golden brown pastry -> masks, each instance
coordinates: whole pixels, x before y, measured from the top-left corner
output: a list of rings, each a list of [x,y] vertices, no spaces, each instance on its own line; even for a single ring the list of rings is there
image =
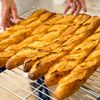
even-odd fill
[[[47,59],[45,56],[48,56],[49,55],[49,56],[52,56],[53,50],[51,51],[51,50],[42,50],[42,49],[38,49],[38,51],[39,53],[38,53],[38,57],[39,59],[38,59],[34,61],[34,56],[32,61],[32,58],[29,58],[28,60],[26,59],[24,63],[24,71],[27,72],[32,68],[32,65],[34,65],[35,62],[38,60],[40,60],[43,59],[44,56]],[[61,52],[59,52],[61,48],[59,47],[59,48],[57,48],[57,51],[54,51],[54,54],[53,55],[55,54],[55,55],[58,55],[61,54]],[[41,56],[41,53],[43,53],[46,52],[46,55],[43,55]],[[53,44],[53,46],[57,46],[56,44],[55,45]],[[47,48],[48,46],[46,46]],[[40,53],[40,52],[42,52]],[[50,46],[50,45],[49,45]],[[53,48],[52,48],[53,49]],[[63,53],[64,53],[64,52]],[[36,54],[37,55],[37,54]],[[62,56],[63,56],[63,55]]]
[[[99,41],[100,37],[100,32],[99,34],[100,27],[99,27],[94,34],[94,35],[91,36],[82,43],[80,45],[76,46],[74,50],[72,50],[71,54],[67,56],[67,59],[66,57],[58,63],[54,64],[50,69],[48,73],[47,73],[45,77],[45,81],[46,85],[50,86],[53,85],[57,84],[59,80],[60,79],[65,75],[69,73],[78,63],[82,62],[87,55],[95,48]]]
[[[21,25],[19,24],[23,25],[26,25],[32,22],[37,20],[41,15],[49,11],[43,9],[39,9],[37,10],[36,11],[31,14],[33,15],[30,15],[27,19],[23,20],[18,24]]]
[[[41,57],[36,58],[38,59],[31,58],[27,58],[24,62],[23,67],[24,65],[23,71],[25,72],[29,72],[32,66],[36,61],[37,59],[38,61]]]
[[[36,41],[35,40],[38,40],[38,38],[40,38],[41,37],[41,35],[35,35],[28,38],[19,43],[19,44],[14,44],[14,45],[12,45],[5,49],[4,51],[14,51],[14,52],[17,52],[19,49],[21,49],[27,46],[27,47],[31,47],[31,48],[39,48],[39,47],[42,47],[43,45],[47,45],[48,44],[48,42]],[[33,41],[34,41],[34,42]],[[33,42],[33,43],[32,43]],[[38,44],[37,43],[38,43]]]
[[[16,34],[17,29],[18,30],[23,30],[24,28],[24,30],[28,28],[31,28],[32,31],[37,27],[47,20],[50,16],[55,15],[53,13],[48,12],[44,13],[44,14],[40,16],[41,17],[36,20],[32,21],[32,22],[25,25],[25,24],[22,25],[21,23],[12,27],[9,29],[7,29],[9,30],[3,33],[5,34],[0,36],[0,40],[2,40],[8,37],[13,33],[13,34]],[[23,20],[22,22],[24,22]],[[32,32],[31,31],[31,33],[32,33]],[[15,33],[14,33],[14,32],[15,32]]]
[[[49,28],[53,26],[55,23],[57,21],[63,18],[63,16],[58,14],[53,16],[45,22],[40,26],[33,31],[32,34],[46,34]]]
[[[49,42],[41,41],[35,41],[33,42],[26,47],[30,47],[36,49],[40,48],[49,44]]]
[[[36,48],[36,47],[39,48],[39,45],[42,47],[42,46],[47,45],[47,42],[42,42],[40,41],[40,42],[38,41],[39,44],[37,47],[34,41],[34,42],[31,44],[28,47]],[[10,49],[11,50],[11,49],[14,49],[14,45],[11,47],[6,49],[6,50],[9,50]],[[22,48],[24,45],[21,44],[20,42]],[[18,45],[17,45],[17,50],[18,50]],[[42,43],[41,45],[40,43]],[[46,44],[43,44],[46,43]],[[16,50],[16,47],[15,50]],[[48,37],[47,38],[48,39]],[[55,38],[53,37],[53,38]],[[52,35],[51,35],[52,36]],[[49,37],[50,38],[50,37]],[[52,40],[51,40],[52,41]],[[26,44],[25,44],[26,45]]]
[[[18,53],[20,49],[20,50],[25,47],[32,43],[34,40],[38,40],[39,37],[40,37],[40,35],[35,35],[28,38],[19,43],[19,44],[14,44],[5,49],[4,51],[5,54],[8,54],[6,58],[6,55],[5,56],[4,58],[2,54],[3,52],[0,53],[1,56],[0,56],[0,59],[4,59],[0,61],[0,67],[3,67],[5,65],[8,59],[16,53]],[[9,52],[14,52],[11,55],[9,55]],[[8,55],[10,56],[8,57]],[[5,52],[6,52],[6,53]]]
[[[80,14],[76,16],[78,17],[74,20],[74,23],[81,25],[88,20],[91,16],[83,13],[84,14]]]
[[[40,27],[36,28],[36,30],[33,31],[33,33],[35,33],[33,36],[30,37],[25,39],[25,40],[23,40],[22,42],[16,45],[13,45],[11,46],[6,49],[6,52],[7,50],[14,50],[14,51],[22,48],[26,46],[29,45],[29,47],[31,47],[36,45],[36,42],[33,42],[33,41],[39,40],[39,37],[41,37],[41,35],[35,35],[35,34],[39,34],[39,31],[41,26],[43,26],[44,24],[50,24],[51,21],[53,24],[54,22],[52,22],[52,19],[54,21],[54,20],[60,19],[62,17],[62,15],[59,15],[52,18],[46,21],[43,25],[40,25]],[[41,43],[44,43],[41,41],[41,42],[40,41],[37,41],[37,43],[40,43],[41,44]],[[37,32],[36,30],[38,30]],[[45,32],[43,33],[44,34]],[[32,43],[33,42],[33,43]],[[30,45],[29,45],[30,44]],[[37,46],[38,46],[38,45]]]
[[[66,30],[67,31],[63,32],[63,35],[55,41],[53,42],[55,43],[50,43],[50,44],[40,49],[42,51],[46,51],[50,52],[55,49],[56,47],[57,49],[57,50],[53,51],[56,52],[58,52],[58,50],[59,49],[60,51],[60,48],[58,48],[57,47],[61,46],[61,45],[63,42],[63,38],[64,34],[66,34],[65,36],[68,36],[67,35],[66,33],[73,35],[72,34],[71,32],[73,32],[73,34],[76,30],[76,28],[77,30],[80,25],[71,24],[70,26],[70,23],[68,24],[69,26]],[[63,24],[64,20],[67,22],[71,22],[72,22],[72,21],[75,17],[74,17],[70,15],[69,14],[68,18],[67,16],[64,18],[63,18],[55,23],[59,24]],[[29,63],[28,61],[26,65],[28,65],[26,66],[24,66],[25,71],[30,71],[28,70],[32,67],[32,63],[33,64],[35,63],[33,62],[30,61]],[[75,18],[78,20],[79,19],[80,21],[80,18],[85,18],[83,19],[85,20],[81,22],[82,24],[82,22],[85,23],[83,22],[85,21],[89,18],[91,17],[87,15],[84,15],[85,17],[86,18],[82,17],[82,15],[80,15]],[[72,17],[72,20],[70,20],[69,17],[70,16]],[[70,29],[74,31],[68,31],[70,30]],[[67,37],[66,37],[66,41],[67,39]],[[27,67],[29,65],[29,68]],[[53,29],[52,27],[51,29]],[[29,69],[27,70],[25,69]],[[56,25],[55,24],[55,26],[56,26]],[[65,40],[64,39],[64,41],[65,41]]]
[[[46,13],[42,15],[41,15],[39,19],[31,23],[24,27],[29,28],[33,29],[31,30],[33,31],[36,27],[40,25],[45,21],[51,16],[54,15],[52,13],[48,12]],[[31,33],[33,32],[29,32]],[[32,34],[30,34],[30,35],[31,35]]]
[[[67,97],[71,95],[83,85],[86,81],[93,73],[98,67],[100,64],[100,48],[96,47],[99,49],[94,50],[87,58],[86,60],[74,68],[69,75],[66,76],[60,80],[58,85],[55,91],[55,93],[54,93],[58,100],[62,100]]]
[[[42,31],[42,34],[46,34],[45,31],[45,27],[44,29],[45,26],[43,25],[48,24],[49,27],[51,22],[52,24],[51,25],[54,23],[55,23],[55,21],[63,17],[61,16],[63,15],[54,15],[56,16],[48,20],[43,24],[38,27],[33,31],[32,36],[27,38],[18,44],[16,44],[12,45],[5,49],[7,50],[4,51],[10,50],[14,50],[14,51],[22,48],[23,47],[27,46],[29,44],[35,40],[39,40],[37,39],[43,35],[40,35],[40,31]],[[40,29],[43,27],[43,30]],[[53,21],[54,22],[52,22],[52,21]],[[33,35],[33,33],[34,33],[34,34]]]
[[[48,12],[47,11],[42,9],[38,9],[40,10],[37,10],[30,16],[26,19],[21,21],[20,23],[9,28],[4,32],[2,33],[4,34],[0,34],[0,41],[5,39],[6,38],[7,38],[11,35],[15,33],[16,33],[17,30],[25,29],[25,25],[26,25],[32,22],[37,20],[41,14]]]
[[[39,18],[42,19],[42,20],[45,19],[45,16],[47,16],[48,17],[51,14],[49,13],[49,15],[48,15],[48,13],[46,13]],[[66,20],[66,22],[69,22],[74,19],[74,15],[71,20],[68,19],[68,20]],[[49,20],[49,21],[47,21],[45,24],[49,24],[52,20],[51,21]],[[47,36],[49,37],[49,34],[42,39],[46,38]],[[9,39],[7,40],[8,43],[8,40],[10,41],[12,41],[11,39],[10,40]],[[15,45],[14,46],[10,46],[10,48],[15,46]],[[65,18],[69,18],[67,16]],[[58,31],[57,34],[59,35]],[[57,22],[60,23],[60,21]],[[3,44],[1,45],[1,48]],[[59,15],[61,17],[61,15]],[[50,40],[52,40],[52,38]],[[4,49],[2,48],[2,50]],[[44,17],[41,17],[44,16]],[[62,22],[62,20],[61,21]],[[53,32],[52,33],[53,34]],[[70,15],[71,16],[71,15]],[[43,19],[42,18],[43,18]],[[52,19],[52,18],[51,19]],[[35,22],[34,23],[35,23]],[[38,29],[38,28],[37,28]],[[17,33],[17,32],[16,32]],[[16,35],[16,34],[15,34]],[[23,34],[24,35],[24,34]],[[55,34],[56,35],[56,34]],[[53,36],[52,36],[53,37]],[[19,39],[18,39],[19,40]],[[9,43],[10,44],[10,43]],[[5,47],[6,47],[6,46]]]
[[[50,32],[39,39],[41,41],[45,41],[50,42],[57,38],[61,35],[62,32],[56,31],[52,31]]]
[[[16,34],[16,31],[22,29],[24,29],[24,26],[22,25],[16,25],[14,26],[9,29],[8,29],[4,32],[0,34],[0,41],[1,41],[9,37],[10,35],[15,34]]]
[[[82,15],[78,15],[77,17],[73,17],[75,18],[75,23],[69,23],[73,21],[73,18],[71,15],[72,19],[72,20],[69,20],[69,16],[70,16],[69,14],[67,18],[67,16],[64,18],[63,18],[55,23],[59,24],[57,25],[62,24],[63,24],[64,20],[68,23],[65,24],[69,26],[65,29],[65,31],[60,35],[61,36],[56,39],[54,39],[54,41],[47,46],[46,45],[43,49],[42,47],[42,50],[50,51],[51,49],[51,51],[62,45],[62,43],[68,40],[74,33],[81,25],[78,24],[76,24],[78,20],[82,19],[81,20],[83,21],[81,22],[80,20],[80,23],[82,24],[83,23],[91,17],[89,16],[84,14],[83,16],[85,17],[82,17]],[[49,40],[44,38],[46,38],[47,35],[48,37],[48,38],[52,40],[52,36],[53,38],[55,37],[50,34],[48,34],[44,37],[41,39],[44,40],[50,41]],[[55,34],[52,33],[54,32],[50,32],[54,35],[57,34],[54,30]],[[54,28],[56,26],[55,24]],[[51,27],[50,31],[52,29]],[[59,32],[58,35],[60,34]]]
[[[100,41],[100,32],[95,31],[97,32],[93,34],[85,40],[80,44],[73,49],[69,54],[70,55],[68,55],[64,57],[58,62],[51,67],[45,77],[45,83],[47,86],[51,86],[57,84],[60,79],[65,75],[66,75],[76,66],[80,63],[84,61],[87,56],[93,51]]]
[[[73,21],[74,18],[72,18],[72,20],[69,20],[69,19],[64,21],[66,21],[66,24],[63,24],[61,19],[61,24],[60,21],[57,22],[55,22],[58,23],[58,24],[55,25],[48,30],[49,33],[48,34],[41,38],[40,38],[40,40],[45,40],[45,41],[53,41],[55,38],[58,38],[62,34],[63,31],[69,27],[71,24],[70,24],[71,21]],[[85,20],[87,20],[90,17],[85,15],[86,18]],[[80,19],[81,15],[78,16]],[[75,21],[75,23],[78,23]],[[78,19],[78,18],[75,18]],[[69,17],[69,16],[68,16]],[[79,16],[80,16],[80,17]],[[64,19],[64,18],[63,18]],[[60,23],[60,24],[59,23]],[[48,38],[48,39],[47,39]]]
[[[65,20],[66,21],[66,24],[62,24],[62,23],[61,24],[59,19],[59,23],[57,23],[49,29],[49,28],[47,32],[49,33],[40,38],[40,41],[48,41],[48,42],[52,41],[57,38],[62,34],[62,32],[70,25],[70,23],[74,18],[70,20]],[[61,20],[61,22],[63,21]],[[68,21],[69,21],[69,24]],[[63,18],[64,19],[64,18]],[[60,23],[60,24],[59,23]]]
[[[23,64],[24,60],[28,57],[31,57],[38,51],[31,48],[24,48],[22,49],[17,53],[14,55],[7,61],[6,66],[7,69],[12,69],[18,66],[19,65]]]
[[[48,44],[50,45],[45,46],[38,50],[43,51],[52,52],[50,51],[60,46],[62,44],[58,42],[59,43],[55,42],[53,43]],[[73,22],[71,21],[76,17],[72,15],[70,15],[69,14],[67,18],[67,16],[64,18],[63,18],[56,22],[58,24],[63,24],[63,22]],[[31,60],[29,61],[26,60],[24,66],[25,64],[24,69],[24,71],[29,71],[32,66],[33,63],[34,65],[34,61]],[[55,23],[51,21],[53,20],[49,20],[48,22],[44,22],[48,25],[52,24],[50,23],[54,24]],[[56,17],[53,18],[51,18],[55,20],[56,18],[57,16],[56,14]],[[61,15],[59,15],[58,14],[58,19],[59,17],[60,16],[61,18]],[[72,19],[69,19],[69,15],[70,17],[71,16]],[[61,39],[60,41],[62,41]],[[68,23],[66,23],[66,24],[67,24]],[[75,25],[75,27],[76,27],[76,26]],[[38,29],[38,28],[37,27],[37,29]],[[69,32],[69,34],[70,34],[70,33]],[[49,49],[50,49],[50,50],[49,51]]]
[[[34,41],[39,40],[37,39],[41,37],[41,35],[34,35],[32,36],[31,36],[25,39],[21,42],[17,44],[14,44],[6,48],[4,51],[16,51],[14,52],[18,51],[18,50],[28,46],[30,44]]]
[[[27,18],[32,18],[36,16],[37,17],[38,17],[44,13],[49,11],[46,10],[44,9],[37,9],[37,10],[33,12],[34,13]]]
[[[4,51],[6,52],[0,52],[0,67],[1,69],[4,65],[5,67],[5,64],[9,58],[13,55],[14,55],[14,51],[6,51],[8,52]]]
[[[24,63],[25,60],[29,58],[36,61],[37,59],[42,57],[48,54],[48,52],[40,52],[42,51],[39,52],[38,50],[28,47],[22,49],[18,51],[16,51],[18,52],[14,54],[16,55],[14,55],[7,61],[6,66],[7,69],[11,69],[15,68]]]
[[[48,31],[48,32],[55,31],[59,31],[59,32],[64,30],[72,23],[75,18],[75,17],[76,16],[72,15],[68,14],[70,15],[65,16],[53,24],[55,25],[51,27]]]
[[[32,67],[33,64],[38,60],[39,60],[44,57],[48,55],[49,53],[50,52],[45,52],[41,51],[43,52],[39,51],[38,50],[38,54],[37,52],[33,57],[28,57],[30,58],[25,59],[24,63],[23,67],[24,66],[23,70],[26,72],[29,72]]]
[[[24,30],[20,30],[16,32],[17,33],[10,36],[10,37],[0,42],[0,51],[4,50],[4,49],[13,44],[14,44],[18,43],[24,39],[29,35],[32,35],[30,33],[30,29],[22,29]]]
[[[69,26],[62,34],[59,38],[59,39],[63,41],[67,40],[74,34],[76,30],[80,28],[83,23],[87,21],[90,17],[89,15],[84,14],[80,14],[76,16],[73,22],[73,24],[72,22]],[[70,19],[70,18],[69,17],[69,19]],[[62,22],[63,24],[63,21]]]
[[[17,31],[16,33],[10,36],[10,37],[4,40],[2,42],[0,42],[0,51],[4,50],[6,48],[9,46],[13,44],[15,44],[20,42],[26,38],[31,35],[32,32],[31,31],[34,30],[34,28],[36,28],[39,25],[44,22],[45,20],[48,19],[48,17],[50,17],[53,14],[48,12],[48,13],[45,13],[45,14],[41,15],[41,17],[36,22],[32,22],[31,24],[28,25],[28,27],[26,26],[27,27],[26,29],[22,29],[22,30]],[[38,22],[40,22],[39,24]],[[29,29],[28,27],[30,27]],[[32,27],[32,30],[31,30]],[[33,25],[34,24],[34,25]],[[33,26],[32,25],[33,25]]]
[[[28,28],[31,27],[33,29],[37,28],[37,26],[38,26],[44,22],[49,18],[53,16],[55,14],[48,12],[43,14],[35,21],[34,21],[31,23],[25,26]]]
[[[76,46],[82,42],[82,41],[88,37],[96,30],[99,25],[100,21],[100,18],[98,17],[93,17],[91,18],[82,25],[82,27],[77,30],[73,36],[69,39],[67,39],[69,40],[65,42],[62,46],[63,46],[63,50],[67,51],[65,52],[70,52],[70,50],[71,50]]]
[[[68,15],[63,18],[62,18],[61,17],[63,16],[59,15],[55,15],[51,20],[49,20],[39,27],[42,28],[41,26],[48,25],[51,25],[55,23],[53,22],[58,21],[56,22],[55,27],[58,23],[58,26],[60,24],[64,24],[64,23],[69,25],[70,25],[70,26],[64,31],[66,32],[63,32],[63,36],[62,34],[61,38],[55,39],[55,41],[46,46],[45,46],[38,50],[42,51],[46,51],[50,52],[61,45],[63,41],[62,36],[63,38],[64,34],[66,34],[67,31],[68,34],[72,34],[70,33],[73,32],[80,26],[78,25],[75,26],[75,24],[72,25],[71,23],[71,26],[70,23],[71,22],[74,20],[75,16],[71,15]],[[24,69],[24,71],[29,71],[32,66],[33,63],[34,65],[34,61],[30,60],[28,60],[30,61],[26,60],[24,66],[25,64]],[[38,32],[36,31],[41,32],[46,31],[44,27],[42,30],[38,30],[38,27],[35,32]],[[61,19],[60,20],[57,21],[57,18],[58,20],[59,16]],[[88,18],[87,14],[86,16],[85,14],[86,18],[87,20]],[[72,30],[73,29],[73,31],[72,31],[68,31],[71,29]],[[82,21],[85,19],[81,19]],[[79,17],[75,17],[77,18],[79,18]],[[52,26],[48,27],[50,28]],[[67,36],[66,39],[67,41]],[[72,27],[72,29],[70,28]]]
[[[100,39],[100,28],[97,29],[100,23],[100,18],[98,17],[91,17],[88,15],[84,14],[80,14],[76,16],[72,15],[63,16],[63,15],[52,13],[48,11],[44,10],[38,10],[25,20],[7,30],[4,34],[5,35],[0,35],[0,52],[0,63],[1,67],[5,65],[5,62],[8,69],[12,69],[24,63],[24,71],[29,71],[28,76],[29,74],[29,78],[34,80],[46,74],[45,79],[46,77],[45,83],[49,86],[56,84],[57,84],[59,80],[59,84],[55,92],[56,97],[61,100],[67,96],[71,95],[81,84],[83,84],[90,75],[97,67],[96,67],[100,62],[100,55],[98,54],[100,51]],[[73,91],[68,91],[69,87],[73,89]],[[74,90],[73,88],[76,84],[76,88]],[[77,75],[80,74],[79,76]]]
[[[28,75],[29,75],[29,78],[34,80],[46,74],[49,69],[52,65],[53,64],[59,60],[60,59],[61,59],[64,54],[65,53],[59,53],[61,54],[56,53],[52,53],[46,56],[47,57],[41,58],[41,59],[36,61],[33,65]],[[42,70],[42,71],[41,72],[41,70]]]
[[[100,31],[100,24],[99,26],[95,32],[95,33],[99,33]]]

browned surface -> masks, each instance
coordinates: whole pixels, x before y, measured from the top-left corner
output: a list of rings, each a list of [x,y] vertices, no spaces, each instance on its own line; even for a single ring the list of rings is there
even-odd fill
[[[100,24],[100,17],[94,17],[84,14],[79,14],[78,16],[70,15],[65,16],[58,14],[52,13],[48,11],[43,10],[39,10],[34,13],[29,18],[14,26],[9,29],[4,33],[3,34],[5,35],[0,35],[0,40],[1,38],[0,45],[0,59],[1,67],[5,65],[6,65],[6,68],[11,69],[15,68],[24,63],[24,65],[26,69],[25,71],[29,71],[29,78],[33,79],[33,80],[37,79],[42,76],[44,76],[48,71],[52,71],[51,72],[48,76],[52,74],[53,72],[54,76],[53,74],[51,81],[50,78],[46,78],[46,83],[52,85],[59,83],[55,92],[56,97],[61,100],[69,96],[77,90],[90,76],[97,68],[100,62],[98,51],[100,46],[97,44],[100,44],[100,29],[98,29],[98,28]],[[20,86],[21,90],[13,90],[13,92],[19,91],[18,92],[19,94],[20,92],[22,97],[26,97],[29,93],[28,91],[24,91]],[[6,87],[12,90],[12,87],[15,83],[9,87],[8,86]],[[57,62],[58,66],[56,68],[52,65],[55,65]],[[18,89],[19,85],[16,84],[16,88]],[[53,66],[55,69],[49,69]],[[61,77],[56,80],[57,79],[55,78],[59,76]],[[61,65],[59,65],[59,62],[61,62]],[[63,79],[62,76],[66,76]],[[98,48],[95,50],[96,46]],[[57,74],[57,70],[59,70],[58,72]],[[13,32],[13,34],[10,33]],[[1,88],[3,88],[2,85]],[[29,69],[28,67],[29,64]],[[57,81],[52,81],[55,80]]]

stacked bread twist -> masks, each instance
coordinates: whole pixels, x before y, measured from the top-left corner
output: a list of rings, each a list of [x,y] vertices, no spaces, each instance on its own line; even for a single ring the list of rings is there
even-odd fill
[[[42,76],[45,76],[45,84],[48,86],[52,86],[58,84],[58,85],[54,93],[57,98],[57,99],[61,100],[69,96],[77,90],[89,77],[98,67],[100,63],[100,17],[92,17],[88,15],[84,14],[80,14],[76,16],[72,15],[62,16],[64,15],[52,13],[48,11],[40,9],[39,9],[26,19],[21,22],[18,24],[10,28],[6,31],[4,33],[0,34],[0,67],[6,66],[7,69],[12,69],[17,67],[22,64],[23,64],[24,68],[24,71],[29,73],[29,78],[34,80],[37,79]]]

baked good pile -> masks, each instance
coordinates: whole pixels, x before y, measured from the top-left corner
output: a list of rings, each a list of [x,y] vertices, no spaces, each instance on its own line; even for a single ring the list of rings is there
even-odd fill
[[[19,66],[23,64],[24,68],[23,70],[28,73],[30,79],[35,80],[39,78],[40,77],[45,76],[45,83],[48,87],[49,86],[57,85],[57,87],[54,93],[54,94],[58,100],[62,100],[67,97],[73,94],[80,86],[86,82],[86,81],[98,67],[100,64],[100,17],[94,16],[90,16],[86,14],[80,14],[76,16],[70,14],[65,16],[60,14],[53,13],[46,10],[40,9],[39,9],[26,19],[22,21],[18,24],[12,27],[11,27],[1,34],[0,35],[0,68],[4,66],[6,66],[6,68],[10,70]]]

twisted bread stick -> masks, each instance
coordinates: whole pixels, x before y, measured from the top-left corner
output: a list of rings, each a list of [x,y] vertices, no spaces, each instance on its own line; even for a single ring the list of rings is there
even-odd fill
[[[33,65],[28,75],[29,75],[29,78],[34,80],[40,77],[41,76],[45,75],[48,70],[53,63],[54,63],[61,58],[63,58],[61,57],[65,54],[63,53],[58,54],[56,53],[52,53],[50,54],[45,57],[41,59],[36,61]],[[41,70],[42,68],[42,72]]]
[[[13,55],[14,55],[14,51],[8,51],[10,52],[6,51],[8,52],[4,51],[6,52],[0,52],[0,68],[2,68],[10,57]]]
[[[43,14],[49,11],[43,9],[39,9],[34,12],[32,13],[34,14],[30,15],[27,19],[21,21],[19,24],[24,25],[26,25],[36,20]]]
[[[22,29],[24,30],[17,31],[16,34],[12,35],[8,38],[0,42],[0,51],[2,51],[9,46],[13,44],[18,43],[21,41],[30,34],[30,32],[29,34],[30,29]]]
[[[34,42],[34,44],[31,44],[28,47],[32,47],[32,48],[39,48],[39,45],[41,45],[41,48],[42,46],[47,45],[47,42],[42,42],[45,41],[44,39],[43,41],[38,41],[39,45],[38,46],[33,45],[36,43]],[[53,39],[57,37],[52,37],[50,33],[50,36],[49,35],[46,37],[46,39],[50,38],[50,36],[51,36],[51,38],[53,38]],[[51,22],[50,20],[47,23]],[[57,31],[58,34],[60,33]],[[45,19],[45,17],[42,16]],[[54,19],[54,18],[51,18]],[[51,39],[51,40],[53,40]],[[13,61],[11,60],[11,61]],[[73,20],[73,19],[72,19]],[[52,22],[53,23],[53,22]],[[46,23],[45,23],[46,24]],[[62,30],[62,29],[61,29]],[[55,32],[54,32],[55,33]],[[48,33],[49,34],[49,33]],[[41,37],[42,38],[42,37]],[[46,44],[45,43],[46,43]],[[41,44],[42,44],[42,45]],[[23,47],[23,46],[22,46]],[[34,46],[34,47],[33,46]],[[13,48],[13,47],[12,47]],[[9,49],[9,48],[8,48]],[[11,49],[11,48],[10,48]],[[7,65],[8,66],[8,65]],[[10,65],[9,65],[10,66]]]
[[[89,54],[90,53],[91,53],[98,44],[100,40],[100,34],[99,30],[100,26],[99,28],[97,28],[96,32],[86,39],[80,44],[73,49],[70,53],[70,54],[64,57],[58,62],[52,66],[48,72],[45,77],[45,82],[47,86],[51,86],[57,84],[58,82],[64,75],[69,74],[70,71],[78,64],[85,60],[85,59]]]
[[[52,13],[48,12],[40,16],[40,18],[34,22],[33,22],[29,24],[25,27],[27,29],[24,29],[20,30],[13,34],[8,38],[4,40],[1,42],[0,43],[0,51],[4,50],[4,49],[10,45],[18,43],[23,40],[27,37],[31,35],[32,32],[30,31],[32,31],[38,26],[48,19],[49,17],[53,15]],[[7,44],[4,43],[7,42]]]
[[[55,23],[60,24],[62,24],[66,22],[67,23],[69,23],[68,25],[70,26],[62,33],[62,34],[58,39],[54,39],[56,40],[54,41],[48,45],[44,47],[41,48],[40,51],[45,51],[52,52],[52,50],[56,49],[57,47],[58,49],[56,50],[54,52],[58,52],[58,50],[59,49],[60,50],[60,48],[59,48],[58,47],[62,45],[62,43],[72,36],[73,33],[74,35],[74,32],[80,27],[79,23],[78,25],[76,24],[78,20],[79,22],[80,20],[81,25],[83,23],[90,18],[90,16],[83,14],[81,15],[77,15],[79,16],[75,17],[75,19],[74,23],[71,24],[68,22],[72,22],[74,18],[74,16],[70,15],[64,17],[66,18],[63,18]],[[34,65],[34,61],[31,60],[27,62],[27,60],[24,62],[26,63],[24,67],[24,71],[29,71],[32,66],[33,63]],[[52,28],[49,30],[54,29],[54,27]],[[66,37],[64,40],[65,35]],[[71,20],[70,18],[71,16]]]
[[[40,26],[33,31],[32,33],[33,35],[36,34],[46,34],[49,28],[50,28],[54,25],[56,21],[58,21],[63,18],[63,16],[58,14],[53,16],[52,17]]]
[[[34,41],[39,39],[37,38],[39,38],[43,35],[38,34],[41,32],[39,32],[41,27],[46,27],[44,25],[50,22],[55,23],[55,21],[60,19],[61,18],[63,17],[60,15],[56,15],[52,18],[51,18],[37,28],[33,31],[32,36],[29,37],[24,40],[18,44],[16,44],[12,45],[5,49],[7,50],[4,51],[10,51],[8,50],[15,51],[24,47],[28,45]],[[42,29],[43,34],[45,34],[45,29],[44,31],[45,28]],[[53,19],[54,22],[52,22]],[[48,26],[50,26],[49,24]],[[38,30],[38,31],[37,32],[37,30]],[[33,35],[33,33],[34,33],[34,34]]]
[[[23,64],[24,60],[28,57],[30,57],[36,53],[37,51],[38,50],[34,50],[30,48],[26,48],[19,51],[19,52],[14,55],[8,60],[6,64],[6,68],[11,69],[17,67],[19,65]]]
[[[93,51],[94,49],[98,44],[100,40],[100,32],[99,34],[95,34],[91,36],[86,40],[88,41],[85,41],[78,46],[75,47],[77,48],[76,51],[72,50],[72,52],[68,55],[64,57],[57,63],[52,66],[48,72],[45,77],[45,82],[47,86],[49,86],[57,84],[60,79],[65,75],[69,74],[70,71],[76,66],[83,61],[84,61],[84,60],[89,54],[89,53]],[[90,37],[90,41],[89,39]]]
[[[74,23],[74,24],[70,24],[69,26],[64,33],[62,33],[63,35],[60,36],[61,37],[52,42],[54,42],[44,47],[42,49],[39,49],[44,51],[49,51],[49,52],[52,52],[52,50],[54,50],[54,52],[58,52],[58,49],[60,50],[60,48],[57,49],[57,50],[54,50],[55,48],[59,47],[65,40],[63,41],[62,37],[63,38],[63,35],[67,36],[67,34],[66,33],[71,34],[72,35],[72,33],[74,33],[74,31],[76,31],[76,29],[78,29],[80,25],[75,25],[75,23],[77,23],[77,21]],[[25,71],[29,71],[32,66],[32,64],[34,64],[34,61],[32,62],[31,60],[30,62],[27,62],[27,64],[25,64],[25,67],[24,67]],[[91,17],[87,15],[79,15],[76,18],[78,20],[78,19],[82,18],[84,21],[82,21],[84,23],[87,19]],[[66,17],[58,21],[57,23],[59,23],[59,24],[63,24],[65,18],[67,22],[69,22],[67,21],[68,19],[67,19],[67,16]],[[71,27],[73,27],[73,31],[67,31],[72,28]],[[45,66],[45,69],[47,71],[49,67],[47,67],[47,70]],[[40,68],[42,68],[41,66]],[[67,40],[67,37],[66,40]],[[28,67],[28,66],[30,66]],[[34,73],[34,74],[36,74]],[[69,16],[68,16],[69,17]],[[84,16],[84,17],[83,16]],[[84,19],[83,18],[84,18]],[[80,21],[81,22],[81,21]],[[53,29],[53,28],[52,28]],[[36,71],[35,71],[36,72]],[[39,75],[40,76],[40,75]]]
[[[20,23],[12,27],[11,27],[1,34],[0,35],[0,41],[4,40],[4,39],[9,37],[10,35],[15,34],[16,34],[17,29],[18,30],[25,29],[25,25],[26,25],[32,22],[37,20],[37,17],[38,19],[40,15],[47,12],[46,10],[40,9],[36,11],[30,16],[30,17],[25,20],[21,21]]]
[[[43,35],[35,35],[35,34],[34,35],[32,34],[33,36],[30,37],[26,39],[20,43],[16,45],[14,44],[14,45],[9,46],[8,48],[5,49],[5,51],[9,51],[10,50],[10,51],[14,51],[17,52],[17,50],[21,49],[22,48],[26,46],[29,45],[28,47],[32,47],[32,48],[39,48],[39,45],[42,47],[43,46],[45,45],[45,42],[42,41],[33,42],[34,40],[39,40],[40,37]],[[55,22],[52,22],[52,19],[53,21],[57,21],[57,19],[59,19],[63,17],[61,15],[56,15],[44,23],[44,25],[48,25],[49,24],[50,27],[53,23],[55,23]],[[43,15],[42,17],[40,17],[40,21],[41,19],[43,20],[46,19],[45,17],[47,16],[48,17],[48,14]],[[38,46],[36,46],[36,43],[38,43],[39,45]],[[47,42],[46,42],[46,45],[47,45]],[[75,17],[73,16],[73,18]],[[43,26],[42,24],[41,26]],[[31,43],[32,41],[33,43]],[[39,29],[39,28],[36,28]],[[71,20],[70,21],[71,21]],[[51,25],[50,24],[51,24]],[[49,28],[48,29],[49,29]],[[44,33],[45,33],[45,32]],[[37,33],[38,34],[38,33]],[[48,37],[47,37],[48,38]],[[53,37],[54,38],[54,37]],[[11,42],[11,41],[10,42]],[[30,45],[29,44],[30,44]]]
[[[78,90],[81,85],[83,85],[93,72],[97,69],[100,64],[100,43],[99,46],[95,49],[97,50],[95,50],[88,56],[86,60],[74,68],[68,76],[66,76],[60,80],[57,88],[55,91],[55,93],[54,93],[58,100],[62,100],[67,97],[71,95],[77,90]]]

